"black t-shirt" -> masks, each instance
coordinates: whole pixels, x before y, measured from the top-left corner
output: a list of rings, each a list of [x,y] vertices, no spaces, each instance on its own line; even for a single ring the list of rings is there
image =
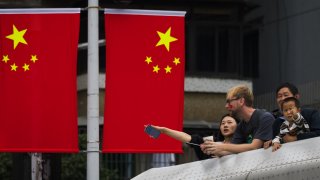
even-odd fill
[[[273,136],[273,131],[272,126],[275,119],[271,113],[258,109],[256,109],[253,113],[249,121],[247,122],[246,122],[242,120],[238,125],[235,133],[233,136],[232,143],[235,144],[242,144],[247,143],[248,138],[251,134],[253,140],[254,139],[259,139],[263,141],[271,140]]]

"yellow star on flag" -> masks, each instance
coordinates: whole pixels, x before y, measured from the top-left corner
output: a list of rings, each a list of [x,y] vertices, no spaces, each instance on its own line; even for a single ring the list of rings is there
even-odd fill
[[[11,71],[17,71],[18,65],[17,67],[15,63],[9,66],[11,66]]]
[[[170,49],[170,43],[177,40],[177,39],[171,36],[171,27],[169,27],[167,31],[164,33],[157,31],[158,35],[159,35],[160,39],[156,45],[157,46],[164,45],[166,48],[168,52]]]
[[[146,57],[145,63],[146,62],[148,64],[150,64],[152,62],[151,57]]]
[[[153,67],[153,72],[159,73],[157,72],[161,69],[158,67],[158,65],[154,66]]]
[[[29,65],[25,63],[24,64],[22,68],[25,70],[23,71],[28,71],[29,69]]]
[[[20,31],[17,29],[15,25],[13,25],[13,34],[11,34],[5,37],[12,40],[13,40],[14,44],[14,50],[20,42],[21,43],[28,45],[27,44],[27,43],[24,38],[25,37],[23,37],[27,30],[27,29],[22,30]]]
[[[174,58],[173,64],[174,63],[176,65],[178,65],[180,62],[180,58]]]
[[[38,60],[37,55],[31,55],[31,57],[30,61],[32,61],[34,63]]]
[[[171,67],[167,65],[165,69],[166,73],[167,75],[167,73],[171,73],[171,69],[173,69]]]
[[[9,55],[3,55],[3,57],[2,61],[6,63],[10,60],[8,56]]]

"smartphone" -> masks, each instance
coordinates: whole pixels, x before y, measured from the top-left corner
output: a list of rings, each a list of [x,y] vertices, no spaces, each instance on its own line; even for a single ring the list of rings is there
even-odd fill
[[[147,125],[144,131],[153,138],[155,138],[155,139],[159,137],[161,133],[161,132],[150,125]]]

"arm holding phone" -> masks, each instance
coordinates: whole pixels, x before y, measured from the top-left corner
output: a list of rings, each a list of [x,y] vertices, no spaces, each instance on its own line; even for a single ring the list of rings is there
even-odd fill
[[[196,154],[199,160],[202,160],[207,159],[213,157],[210,155],[204,154],[204,153],[200,148],[200,143],[201,145],[204,141],[204,138],[198,135],[190,135],[184,132],[179,131],[175,130],[165,127],[163,127],[151,125],[151,127],[155,130],[179,141],[187,144],[194,148]],[[212,139],[213,139],[212,135],[211,138]]]
[[[180,131],[175,130],[165,127],[156,126],[152,125],[152,127],[153,127],[161,132],[161,133],[166,134],[166,135],[171,137],[177,140],[185,143],[189,143],[191,140],[191,135],[188,134]]]

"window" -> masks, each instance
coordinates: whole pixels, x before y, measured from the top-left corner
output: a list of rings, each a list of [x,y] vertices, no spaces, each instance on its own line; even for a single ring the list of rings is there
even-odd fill
[[[256,31],[244,34],[242,28],[242,24],[213,23],[209,21],[197,21],[188,23],[190,27],[187,27],[186,41],[187,45],[186,52],[187,63],[186,70],[189,75],[200,75],[217,77],[228,78],[252,78],[258,76],[258,31]]]

